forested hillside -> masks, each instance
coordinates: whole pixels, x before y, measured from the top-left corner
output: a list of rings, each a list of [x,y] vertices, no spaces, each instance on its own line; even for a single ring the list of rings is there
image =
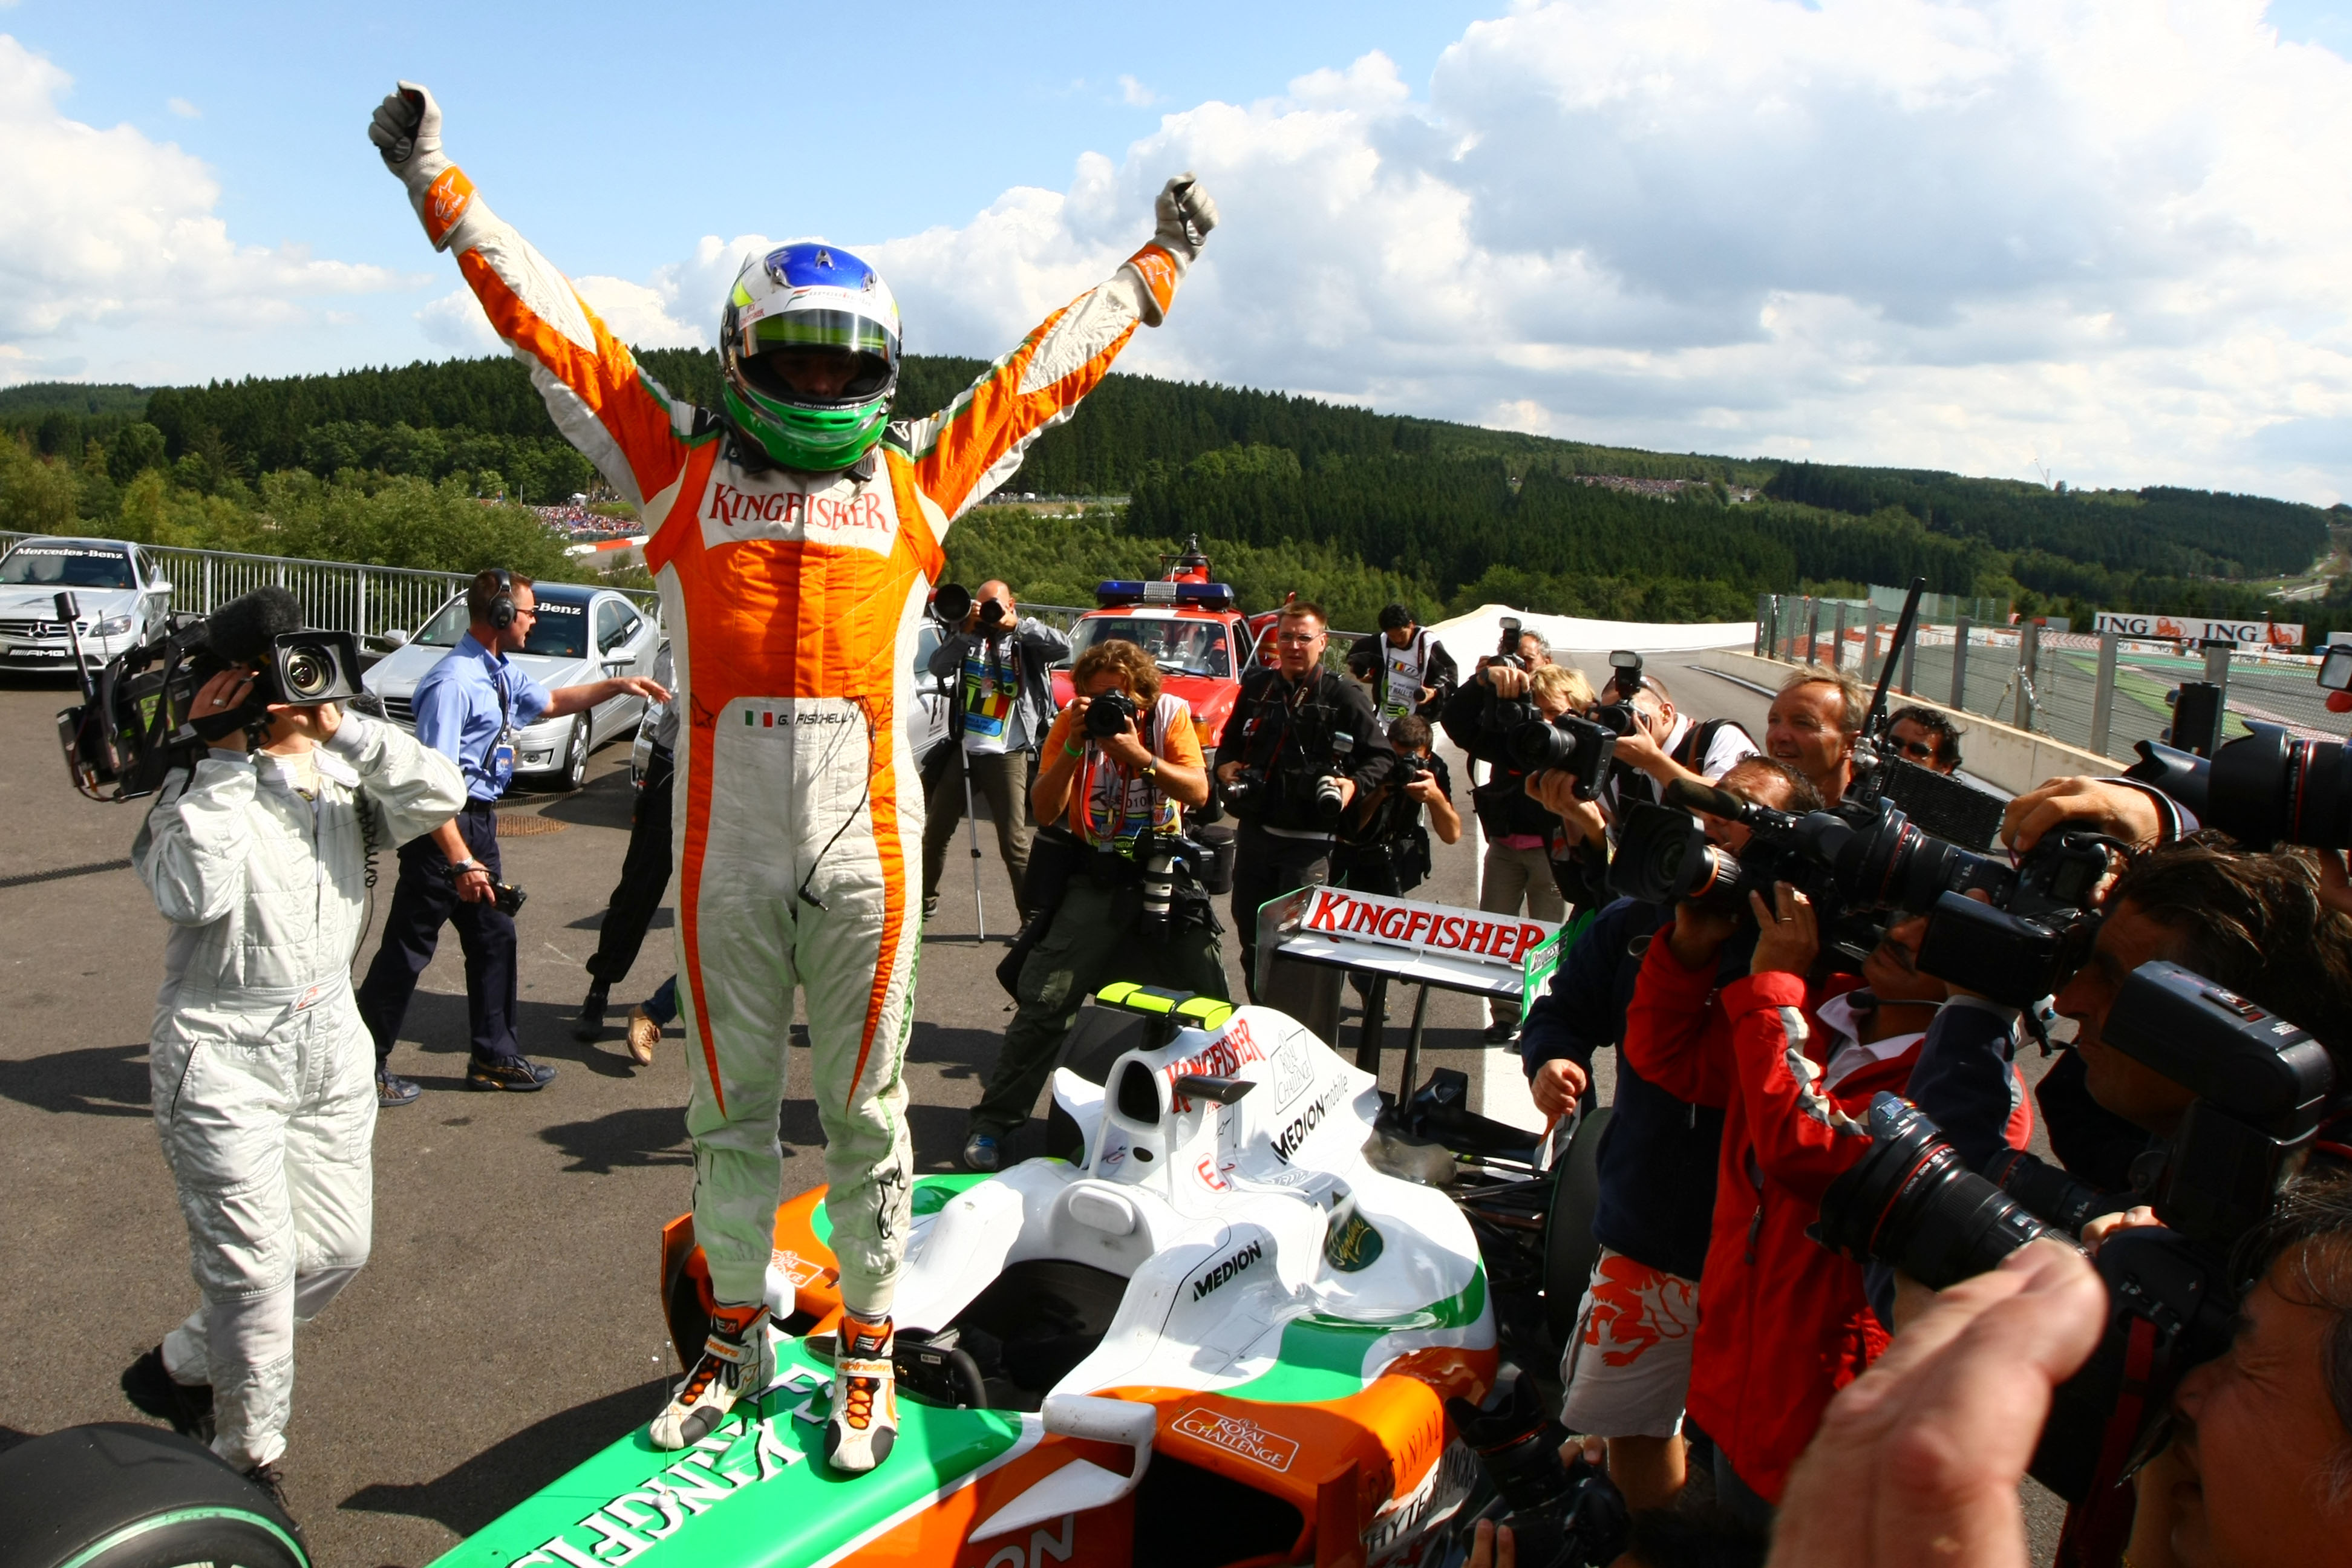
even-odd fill
[[[1347,606],[1410,595],[1426,614],[1492,599],[1547,611],[1662,620],[1747,618],[1758,592],[1902,583],[1921,574],[1937,592],[2008,598],[2024,611],[2169,610],[2244,616],[2287,613],[2250,580],[2308,571],[2352,510],[2175,489],[2087,492],[1939,473],[1630,451],[1341,406],[1284,395],[1114,374],[1071,421],[1039,439],[1008,491],[1129,499],[1074,521],[984,519],[953,544],[959,572],[1001,572],[1034,599],[1081,595],[1092,571],[1138,571],[1160,545],[1198,533],[1253,593],[1299,590]],[[593,469],[557,435],[520,364],[498,358],[163,389],[53,384],[1,391],[0,524],[118,532],[152,539],[436,564],[480,512],[475,497],[549,502],[593,487]],[[975,360],[916,356],[905,363],[898,410],[922,414],[946,405],[985,367]],[[644,366],[677,397],[715,405],[719,366],[707,350],[644,353]],[[2290,612],[2320,630],[2352,617],[2350,591]],[[514,510],[496,531],[501,549],[524,549],[527,514]],[[1662,482],[1641,491],[1585,481],[1598,476]]]

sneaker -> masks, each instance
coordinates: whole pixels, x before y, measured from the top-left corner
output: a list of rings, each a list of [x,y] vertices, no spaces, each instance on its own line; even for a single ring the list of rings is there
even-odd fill
[[[987,1133],[973,1132],[968,1138],[961,1151],[961,1161],[966,1168],[974,1172],[992,1173],[1000,1169],[999,1139]]]
[[[721,1425],[737,1400],[757,1396],[774,1378],[773,1349],[767,1329],[769,1315],[764,1305],[718,1308],[701,1357],[647,1430],[650,1442],[658,1449],[674,1450],[692,1447]]]
[[[878,1325],[864,1323],[845,1314],[841,1321],[824,1444],[826,1458],[835,1468],[850,1473],[869,1472],[889,1456],[897,1431],[892,1323],[887,1318]]]
[[[291,1521],[292,1516],[284,1489],[284,1478],[278,1463],[274,1461],[250,1468],[242,1473],[248,1482],[266,1495],[279,1512]]]
[[[137,1359],[121,1376],[121,1387],[128,1401],[140,1412],[165,1422],[178,1434],[209,1444],[215,1436],[213,1392],[209,1384],[183,1384],[169,1375],[160,1344]]]
[[[921,912],[923,919],[927,921],[937,916],[940,901],[939,895],[926,895],[921,901]]]
[[[604,1023],[608,1001],[607,984],[599,979],[593,984],[586,995],[573,1026],[574,1038],[583,1042],[591,1042],[600,1038]]]
[[[403,1107],[414,1103],[421,1097],[421,1087],[415,1082],[385,1072],[379,1072],[376,1079],[379,1107],[386,1109]]]
[[[469,1061],[467,1078],[467,1088],[474,1089],[532,1092],[541,1089],[556,1076],[557,1069],[551,1065],[534,1063],[523,1058],[517,1057],[491,1062],[474,1059]]]
[[[1507,1020],[1496,1020],[1491,1023],[1483,1033],[1483,1040],[1489,1045],[1497,1046],[1508,1044],[1517,1039],[1521,1030],[1521,1021],[1515,1018]]]
[[[653,1019],[642,1005],[633,1007],[626,1026],[626,1044],[628,1052],[633,1061],[641,1066],[650,1065],[654,1061],[655,1049],[662,1035],[662,1026]]]

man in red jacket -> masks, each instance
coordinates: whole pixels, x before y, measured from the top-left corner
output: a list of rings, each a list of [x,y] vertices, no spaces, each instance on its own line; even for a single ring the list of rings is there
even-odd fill
[[[1746,924],[1692,904],[1678,905],[1672,935],[1650,948],[1629,1015],[1623,1058],[1643,1077],[1695,1103],[1722,1103],[1726,1117],[1688,1397],[1689,1416],[1717,1446],[1717,1497],[1751,1518],[1765,1518],[1832,1394],[1857,1376],[1888,1341],[1870,1304],[1861,1269],[1808,1237],[1823,1191],[1870,1148],[1864,1117],[1874,1094],[1905,1089],[1947,990],[1912,964],[1925,922],[1897,921],[1864,966],[1863,990],[1849,974],[1809,984],[1820,947],[1815,910],[1802,894],[1780,885],[1775,909],[1752,900],[1759,934],[1748,974],[1717,989],[1719,952]],[[2000,1052],[1990,1029],[1968,1029],[1951,1044],[1972,1053]],[[2007,1097],[1991,1116],[1990,1136],[2003,1137]]]

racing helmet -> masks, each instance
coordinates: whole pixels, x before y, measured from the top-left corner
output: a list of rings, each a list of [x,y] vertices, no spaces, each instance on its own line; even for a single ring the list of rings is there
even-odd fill
[[[801,470],[827,473],[857,462],[882,437],[899,371],[900,320],[893,293],[874,268],[845,249],[817,242],[797,242],[747,259],[730,290],[722,316],[719,348],[725,408],[735,426],[779,465]],[[767,356],[779,350],[833,350],[855,356],[851,379],[838,395],[828,398],[806,394],[788,384]]]

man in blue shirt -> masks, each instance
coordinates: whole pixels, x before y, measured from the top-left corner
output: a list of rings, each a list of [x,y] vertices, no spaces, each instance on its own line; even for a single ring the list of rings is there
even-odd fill
[[[517,938],[512,915],[497,906],[494,889],[501,876],[494,805],[510,783],[520,731],[542,718],[580,712],[626,692],[666,701],[668,692],[643,677],[622,677],[550,691],[506,658],[524,649],[536,616],[531,580],[492,568],[477,574],[467,593],[469,632],[416,686],[412,700],[418,741],[457,761],[467,783],[467,803],[453,820],[400,847],[400,868],[382,945],[356,997],[374,1043],[380,1106],[405,1106],[419,1098],[419,1086],[388,1072],[388,1058],[419,976],[434,957],[443,923],[455,921],[465,956],[472,1050],[467,1081],[470,1089],[534,1091],[553,1077],[555,1068],[525,1059],[517,1035]]]

